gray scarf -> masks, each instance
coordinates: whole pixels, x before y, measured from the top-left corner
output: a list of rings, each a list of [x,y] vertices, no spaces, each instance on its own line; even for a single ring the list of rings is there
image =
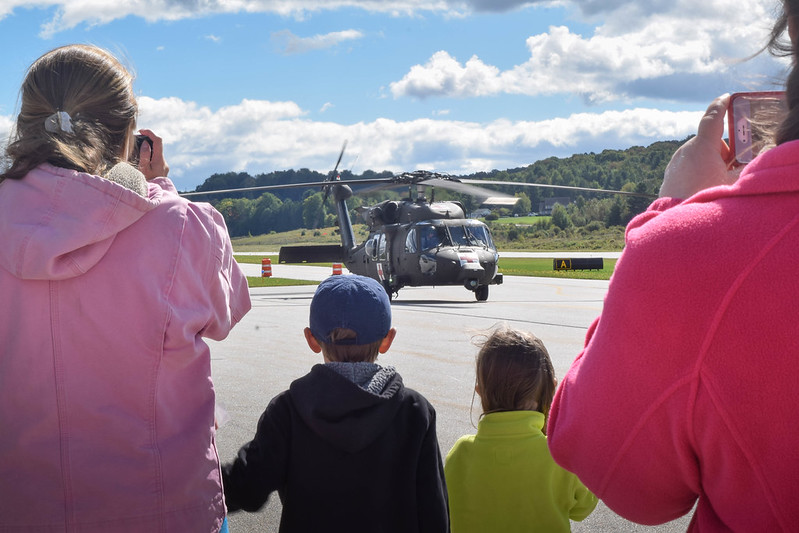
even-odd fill
[[[366,391],[376,395],[381,395],[391,379],[396,373],[395,368],[390,366],[382,367],[376,363],[362,362],[329,362],[324,365],[328,367]]]

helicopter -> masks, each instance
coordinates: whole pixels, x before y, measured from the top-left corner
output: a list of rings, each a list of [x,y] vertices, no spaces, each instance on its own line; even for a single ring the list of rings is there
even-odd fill
[[[206,194],[301,187],[322,187],[325,202],[330,196],[334,199],[341,244],[282,246],[279,252],[278,263],[324,262],[343,263],[350,272],[373,278],[382,284],[392,300],[403,287],[461,285],[473,292],[477,301],[487,301],[489,294],[489,286],[503,284],[503,275],[498,270],[499,255],[487,225],[480,220],[467,217],[463,204],[457,201],[435,201],[434,192],[436,187],[476,196],[485,206],[514,205],[519,198],[473,185],[479,184],[550,187],[641,196],[652,196],[639,193],[543,184],[458,179],[445,174],[424,170],[405,172],[386,178],[374,178],[343,181],[337,170],[344,152],[343,147],[338,162],[325,181],[252,187],[181,194],[185,196]],[[400,200],[385,200],[375,205],[359,208],[357,212],[368,229],[368,236],[361,244],[356,241],[347,201],[353,194],[352,186],[371,185],[379,189],[405,187],[408,191],[407,197]],[[423,192],[427,189],[433,191],[429,200]]]
[[[337,178],[326,185],[335,202],[342,245],[283,246],[279,253],[279,263],[342,261],[350,272],[374,278],[381,283],[391,299],[404,286],[462,285],[474,293],[478,301],[488,300],[489,285],[502,284],[503,276],[498,271],[498,254],[489,229],[481,220],[467,218],[462,203],[455,201],[436,201],[425,197],[423,189],[434,187],[446,188],[481,196],[484,205],[512,205],[519,199],[462,183],[458,180],[442,174],[421,170],[398,174],[391,178],[370,180],[386,187],[408,186],[409,196],[401,200],[386,200],[358,211],[369,232],[367,239],[361,243],[356,243],[346,202],[353,194],[351,187]]]

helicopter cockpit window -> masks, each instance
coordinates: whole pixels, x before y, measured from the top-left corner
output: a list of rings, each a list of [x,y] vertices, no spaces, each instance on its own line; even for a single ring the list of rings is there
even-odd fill
[[[412,228],[408,233],[405,244],[405,251],[408,253],[417,253],[416,236],[416,232],[417,234],[416,228]]]
[[[375,236],[369,238],[365,244],[365,249],[367,257],[374,259],[376,256],[376,237]]]
[[[494,248],[494,245],[487,227],[483,226],[469,226],[467,229],[471,236],[471,240],[473,241],[475,245],[480,246],[491,248]]]
[[[380,260],[387,260],[387,244],[385,235],[381,233],[378,237],[377,250],[377,258]]]
[[[419,235],[420,250],[426,250],[435,248],[447,243],[448,240],[445,228],[431,225],[422,225],[417,227]]]
[[[469,239],[469,234],[464,226],[450,226],[449,230],[452,242],[454,246],[466,245],[470,245],[472,244]]]
[[[381,233],[376,233],[367,240],[365,244],[365,250],[368,258],[374,261],[383,260],[387,260],[387,244],[385,234]]]
[[[454,246],[466,246],[493,247],[493,243],[486,226],[449,226],[449,232]]]

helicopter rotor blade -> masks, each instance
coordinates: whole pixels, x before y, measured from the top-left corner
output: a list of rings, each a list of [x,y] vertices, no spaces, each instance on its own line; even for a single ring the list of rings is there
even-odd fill
[[[342,147],[334,168],[326,180],[327,184],[322,187],[323,192],[322,207],[317,218],[316,227],[320,227],[323,218],[325,213],[325,207],[332,188],[331,182],[339,182],[341,179],[338,170],[340,164],[347,145],[347,140],[344,140]]]
[[[357,195],[367,195],[371,193],[411,186],[420,186],[432,188],[438,187],[451,190],[483,199],[494,199],[493,204],[500,205],[514,205],[519,198],[492,190],[465,184],[460,180],[444,174],[426,171],[416,171],[414,172],[404,172],[382,181],[376,181],[372,186],[358,189]],[[355,185],[368,182],[349,182]]]
[[[462,179],[461,182],[467,184],[483,184],[508,186],[537,187],[561,189],[601,193],[615,194],[639,197],[652,199],[657,198],[657,195],[627,191],[601,189],[584,187],[559,185],[546,184],[523,182],[514,182],[468,179]]]
[[[337,173],[337,170],[342,159],[347,145],[347,140],[345,140],[342,145],[342,147],[336,163],[333,170],[326,181],[340,181],[340,177]],[[322,187],[324,192],[323,199],[323,203],[326,203],[330,193],[331,187],[330,185],[326,185]]]
[[[333,175],[335,175],[337,171],[339,165],[341,161],[347,145],[347,141],[346,139],[343,143],[338,159],[335,166],[333,170]]]
[[[520,198],[484,188],[449,179],[433,178],[422,180],[417,184],[426,186],[430,186],[442,188],[469,195],[479,198],[485,203],[490,199],[492,204],[497,205],[514,205]]]
[[[486,185],[524,187],[538,187],[621,195],[654,199],[656,195],[631,191],[612,190],[573,186],[523,182],[469,179],[460,179],[448,178],[444,175],[427,172],[416,172],[414,173],[404,173],[388,178],[371,178],[346,180],[346,184],[355,187],[359,187],[355,194],[362,195],[389,189],[394,189],[412,184],[440,187],[476,196],[480,198],[493,199],[495,204],[501,199],[512,199],[515,203],[515,197],[476,185]],[[331,179],[325,179],[324,181],[270,185],[206,191],[180,192],[181,196],[195,196],[254,191],[262,191],[319,186],[329,190]],[[374,185],[371,187],[360,188],[364,185]],[[339,162],[343,155],[343,151],[339,157]]]
[[[374,193],[394,189],[406,186],[403,184],[398,184],[390,178],[382,178],[383,181],[379,182],[373,182],[372,186],[360,188],[355,192],[358,196],[365,196]],[[348,185],[360,185],[362,181],[347,181]],[[366,184],[368,182],[362,182]]]

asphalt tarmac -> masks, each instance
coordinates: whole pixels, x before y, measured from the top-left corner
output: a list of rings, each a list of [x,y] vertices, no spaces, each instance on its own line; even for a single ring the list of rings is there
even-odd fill
[[[477,302],[472,293],[461,287],[403,288],[392,304],[393,324],[398,333],[390,351],[379,357],[378,363],[396,367],[406,385],[422,393],[437,409],[437,431],[441,450],[444,455],[461,435],[475,433],[480,410],[478,397],[473,400],[475,347],[471,341],[473,336],[502,323],[532,332],[543,340],[548,349],[558,377],[562,377],[581,348],[588,327],[601,311],[608,282],[507,276],[503,285],[491,286],[488,302]],[[252,438],[259,417],[271,398],[288,387],[291,381],[305,374],[322,357],[308,350],[302,331],[308,321],[308,309],[315,286],[251,288],[253,309],[223,342],[211,342],[212,364],[221,422],[217,437],[220,459],[224,462],[232,460],[240,446]],[[582,522],[572,522],[572,532],[677,532],[686,530],[691,517],[685,517],[664,525],[648,527],[631,523],[619,517],[600,502],[595,512]],[[277,531],[280,513],[279,497],[275,494],[259,513],[232,513],[229,518],[231,533]],[[273,265],[273,276],[319,280],[333,273],[328,268]],[[260,265],[243,265],[248,276],[260,276]]]

